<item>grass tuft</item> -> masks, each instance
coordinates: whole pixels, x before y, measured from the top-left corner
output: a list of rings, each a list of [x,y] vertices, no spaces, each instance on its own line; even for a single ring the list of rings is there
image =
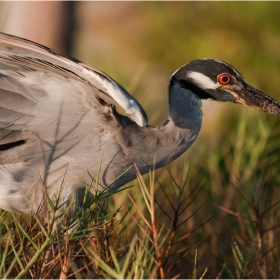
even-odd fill
[[[279,220],[280,198],[278,187],[280,183],[279,156],[272,151],[279,151],[280,135],[277,124],[262,116],[245,114],[240,117],[238,126],[229,138],[207,150],[203,150],[194,157],[191,165],[177,161],[170,166],[169,171],[152,171],[144,177],[137,171],[137,181],[135,187],[126,186],[121,190],[112,192],[108,187],[98,193],[93,182],[77,197],[61,205],[59,193],[55,200],[51,200],[46,192],[42,211],[34,212],[28,215],[4,211],[0,213],[0,274],[1,278],[59,278],[63,279],[74,278],[162,278],[279,278],[279,244],[280,224]],[[67,184],[67,180],[62,180],[62,188]],[[50,209],[46,214],[42,214],[44,209]],[[76,201],[82,201],[81,206]]]

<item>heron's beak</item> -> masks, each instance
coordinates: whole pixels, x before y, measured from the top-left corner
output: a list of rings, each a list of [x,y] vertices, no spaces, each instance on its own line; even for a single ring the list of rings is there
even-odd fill
[[[233,93],[235,98],[234,102],[249,106],[256,109],[272,115],[280,116],[280,104],[275,100],[264,93],[258,90],[247,84],[244,84],[244,87],[236,92],[231,92]]]

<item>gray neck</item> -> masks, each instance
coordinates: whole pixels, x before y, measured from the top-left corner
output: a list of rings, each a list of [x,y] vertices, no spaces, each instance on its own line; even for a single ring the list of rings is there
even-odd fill
[[[181,87],[177,81],[174,81],[170,87],[169,92],[169,109],[170,119],[175,125],[174,129],[179,130],[183,133],[187,133],[192,130],[196,137],[200,130],[201,126],[202,118],[201,103],[201,99],[195,95],[192,91]]]
[[[124,161],[124,165],[134,163],[142,167],[140,171],[144,174],[153,168],[154,158],[155,162],[156,168],[166,165],[175,159],[187,150],[192,144],[200,131],[202,118],[201,103],[199,98],[189,90],[180,87],[178,81],[174,83],[172,83],[169,89],[169,107],[170,115],[168,120],[162,125],[158,127],[147,126],[142,128],[135,126],[128,126],[125,130],[124,137],[125,135],[126,146],[134,147],[133,149],[125,148],[124,153],[125,151],[126,156]]]

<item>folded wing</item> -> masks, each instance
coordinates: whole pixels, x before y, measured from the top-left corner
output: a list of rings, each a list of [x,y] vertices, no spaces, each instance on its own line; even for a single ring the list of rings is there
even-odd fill
[[[115,106],[120,106],[130,119],[140,126],[145,126],[147,121],[146,114],[140,105],[127,91],[111,78],[105,74],[77,60],[59,54],[43,46],[24,39],[0,33],[0,186],[2,193],[0,197],[0,207],[8,209],[5,203],[11,199],[11,192],[14,198],[21,187],[30,186],[40,177],[51,185],[61,181],[63,172],[68,168],[68,176],[74,188],[90,181],[90,177],[98,170],[103,153],[105,153],[102,162],[103,170],[112,170],[100,179],[104,185],[117,176],[122,167],[110,168],[113,157],[116,162],[121,162],[121,149],[114,137],[115,130],[129,123],[126,117],[121,117],[115,110]],[[33,193],[32,188],[28,188],[30,195]]]

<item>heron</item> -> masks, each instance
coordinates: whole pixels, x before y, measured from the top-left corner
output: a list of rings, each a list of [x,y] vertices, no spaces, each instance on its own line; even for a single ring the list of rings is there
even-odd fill
[[[39,207],[44,195],[43,184],[52,198],[56,196],[64,179],[65,184],[61,198],[64,202],[74,193],[85,188],[90,181],[94,181],[100,190],[109,187],[113,191],[136,178],[136,165],[142,175],[152,169],[167,165],[189,149],[198,136],[202,121],[202,100],[210,100],[242,104],[273,115],[280,116],[280,105],[277,101],[255,88],[245,83],[243,76],[232,65],[217,59],[196,59],[184,65],[173,73],[169,81],[168,91],[169,101],[169,118],[158,126],[149,125],[146,113],[137,100],[123,87],[108,75],[76,59],[58,53],[49,48],[23,38],[1,33],[0,40],[0,208],[12,211],[30,212],[30,201],[35,211]],[[117,108],[121,108],[125,113],[121,114]]]

